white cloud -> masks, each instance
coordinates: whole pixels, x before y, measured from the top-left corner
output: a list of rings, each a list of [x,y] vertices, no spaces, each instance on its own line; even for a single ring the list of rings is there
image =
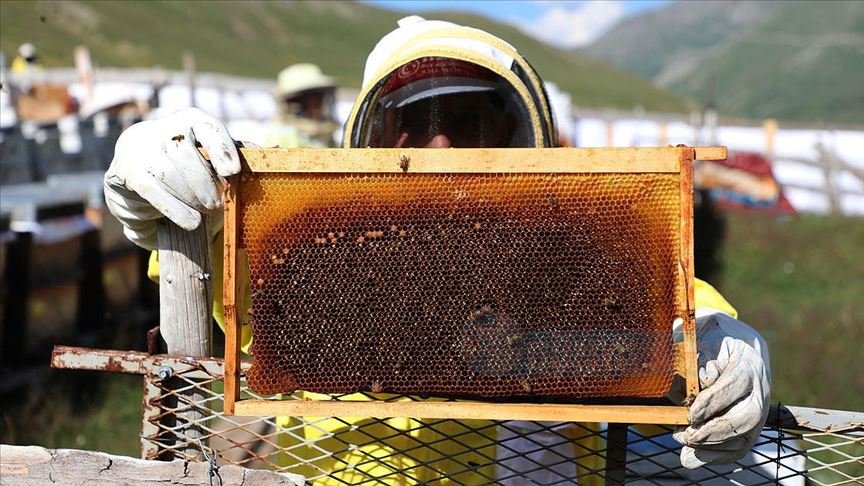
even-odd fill
[[[588,44],[604,33],[626,15],[626,8],[623,1],[617,0],[594,0],[576,3],[564,2],[535,2],[547,9],[539,18],[528,24],[524,19],[514,24],[524,32],[540,40],[557,47],[570,49]]]

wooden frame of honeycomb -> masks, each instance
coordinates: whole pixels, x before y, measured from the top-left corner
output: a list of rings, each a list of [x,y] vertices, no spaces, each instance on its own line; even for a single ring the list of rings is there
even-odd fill
[[[517,420],[591,421],[629,423],[687,424],[687,406],[664,405],[536,403],[502,403],[487,401],[406,401],[274,400],[240,399],[240,325],[238,321],[239,281],[240,219],[237,212],[243,195],[243,174],[275,173],[302,174],[611,174],[673,174],[678,180],[681,214],[678,226],[680,246],[677,274],[678,303],[675,316],[683,321],[684,339],[675,349],[675,374],[684,379],[688,404],[699,390],[695,341],[693,247],[693,160],[725,160],[725,147],[678,147],[661,148],[441,149],[241,149],[243,173],[230,179],[225,197],[224,278],[223,298],[226,324],[225,369],[225,415],[346,416]]]

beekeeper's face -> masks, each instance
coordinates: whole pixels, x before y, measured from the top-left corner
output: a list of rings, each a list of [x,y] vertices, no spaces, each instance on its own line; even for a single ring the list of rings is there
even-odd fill
[[[332,105],[335,98],[335,89],[331,88],[326,88],[322,89],[315,89],[304,91],[294,96],[282,99],[283,108],[289,113],[312,120],[319,121],[331,118]]]
[[[513,115],[503,111],[503,101],[496,93],[465,93],[431,97],[394,110],[388,110],[383,113],[381,139],[376,143],[382,147],[409,148],[492,148],[509,147],[517,121]]]
[[[445,58],[422,58],[402,66],[382,81],[379,95],[373,106],[367,107],[362,130],[362,146],[381,148],[477,148],[532,147],[534,143],[528,112],[516,93],[504,79],[487,69],[462,61]]]

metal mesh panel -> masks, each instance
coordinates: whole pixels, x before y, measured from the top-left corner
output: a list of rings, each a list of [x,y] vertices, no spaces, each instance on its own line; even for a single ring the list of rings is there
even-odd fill
[[[247,251],[251,276],[254,363],[249,373],[249,385],[260,393],[288,393],[298,390],[332,393],[373,392],[472,397],[663,397],[669,389],[675,367],[671,328],[681,291],[677,278],[680,242],[680,186],[677,174],[244,174],[242,182],[241,245]]]
[[[743,484],[826,485],[859,484],[864,480],[864,426],[859,421],[861,413],[811,410],[814,417],[824,417],[828,431],[814,429],[800,423],[794,429],[783,428],[775,412],[749,455],[734,464],[687,470],[679,465],[680,446],[671,438],[672,428],[665,426],[632,426],[625,429],[625,442],[612,441],[615,425],[574,423],[387,419],[232,417],[221,414],[221,375],[205,362],[173,363],[173,375],[165,380],[154,373],[145,375],[145,419],[142,439],[144,458],[154,458],[167,451],[191,460],[204,460],[204,453],[216,456],[218,464],[234,464],[300,474],[314,484],[414,484],[447,479],[452,484],[583,484],[612,483],[614,478],[633,484]],[[196,424],[177,424],[171,419],[192,407],[204,412],[204,419]],[[190,387],[204,391],[205,399],[195,403],[183,401]],[[200,439],[184,439],[184,430],[194,425],[204,432]],[[243,397],[263,398],[247,389],[243,382]],[[842,430],[830,431],[842,422]],[[307,397],[297,395],[286,399],[302,399]]]

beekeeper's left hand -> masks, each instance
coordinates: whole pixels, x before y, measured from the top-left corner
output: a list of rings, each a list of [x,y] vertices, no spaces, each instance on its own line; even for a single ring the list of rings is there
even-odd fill
[[[701,390],[690,407],[689,415],[690,425],[674,434],[674,438],[684,446],[681,453],[681,462],[684,467],[692,469],[708,464],[728,464],[744,457],[756,441],[768,416],[770,388],[770,376],[769,361],[766,343],[757,332],[745,324],[723,313],[715,312],[700,316],[697,311],[697,341],[699,376]]]

